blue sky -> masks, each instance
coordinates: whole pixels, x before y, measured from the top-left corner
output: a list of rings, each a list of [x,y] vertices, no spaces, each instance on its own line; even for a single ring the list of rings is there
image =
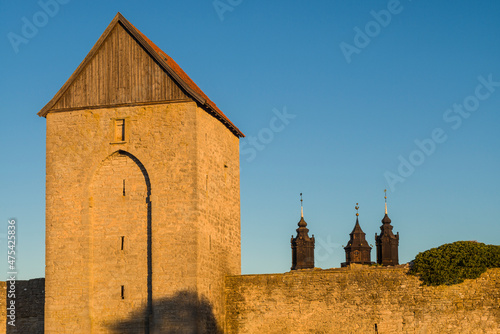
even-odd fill
[[[395,230],[400,232],[400,262],[407,262],[426,249],[461,239],[500,245],[500,61],[500,2],[490,1],[313,1],[186,0],[182,1],[93,1],[59,0],[25,1],[1,0],[0,8],[2,120],[0,130],[1,163],[0,168],[0,250],[6,252],[0,263],[0,277],[6,276],[7,226],[9,217],[17,218],[17,265],[20,279],[44,276],[44,232],[45,120],[36,115],[78,66],[118,11],[175,60],[235,124],[248,136],[241,141],[242,273],[286,272],[291,266],[290,236],[295,233],[300,216],[299,192],[304,194],[304,216],[316,238],[316,266],[324,268],[339,267],[346,257],[343,248],[355,223],[355,204],[359,202],[360,224],[372,245],[384,212],[384,189],[387,189],[389,212]]]

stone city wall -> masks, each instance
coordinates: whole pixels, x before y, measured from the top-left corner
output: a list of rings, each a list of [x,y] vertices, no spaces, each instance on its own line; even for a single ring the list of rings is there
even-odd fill
[[[422,286],[416,277],[407,275],[407,268],[370,268],[357,266],[344,269],[314,270],[302,270],[281,274],[230,276],[226,277],[226,333],[460,333],[500,333],[500,269],[490,269],[476,280],[467,280],[459,285],[434,287]],[[6,320],[7,282],[0,282],[0,333],[43,333],[44,313],[44,278],[16,282],[16,327],[7,326]]]
[[[401,266],[396,268],[354,266],[344,269],[322,270],[318,269],[302,270],[280,274],[230,276],[226,278],[226,333],[410,333],[500,333],[500,269],[490,269],[476,280],[467,280],[459,285],[434,287],[422,286],[418,278],[406,274],[408,269]]]
[[[44,333],[44,318],[45,278],[38,278],[29,280],[19,280],[15,282],[15,298],[7,298],[10,293],[9,282],[0,282],[0,333],[22,333],[39,334]],[[11,310],[7,310],[7,305],[10,305],[11,300],[15,300],[15,312],[11,312]],[[7,322],[11,322],[14,326],[8,324]],[[10,315],[10,319],[6,317]]]

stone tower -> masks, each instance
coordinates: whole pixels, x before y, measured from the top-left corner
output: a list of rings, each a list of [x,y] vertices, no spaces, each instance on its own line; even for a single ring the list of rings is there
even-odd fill
[[[302,193],[301,196],[301,218],[298,224],[297,235],[294,239],[293,234],[291,238],[292,258],[292,265],[291,270],[314,268],[314,254],[315,240],[314,235],[310,238],[308,234],[307,224],[304,219],[303,213],[302,198]]]
[[[346,247],[344,247],[346,255],[346,262],[342,263],[340,267],[345,267],[352,263],[361,264],[374,264],[371,261],[371,247],[367,242],[365,238],[365,234],[362,230],[359,223],[358,216],[359,218],[359,214],[357,211],[356,216],[356,221],[355,226],[353,230],[350,234],[350,239]],[[356,203],[356,210],[360,209],[359,208],[358,203]]]
[[[173,60],[118,13],[86,57],[55,96],[38,114],[46,118],[46,272],[45,333],[80,333],[217,332],[224,323],[223,289],[225,276],[240,274],[239,138],[244,136]]]
[[[398,259],[399,231],[395,236],[392,231],[393,227],[391,224],[391,220],[388,216],[387,207],[387,196],[385,196],[385,215],[382,220],[381,233],[380,235],[375,234],[376,247],[377,251],[377,263],[386,266],[399,264]]]

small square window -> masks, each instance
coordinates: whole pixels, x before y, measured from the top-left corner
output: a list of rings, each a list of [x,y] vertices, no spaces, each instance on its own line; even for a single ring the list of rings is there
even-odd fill
[[[116,119],[115,122],[115,141],[125,141],[125,120],[123,119]]]

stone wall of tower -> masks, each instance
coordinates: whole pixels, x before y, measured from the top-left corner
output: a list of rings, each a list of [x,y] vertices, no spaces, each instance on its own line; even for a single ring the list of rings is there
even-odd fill
[[[51,113],[47,115],[46,224],[46,278],[45,333],[108,331],[140,330],[148,318],[152,327],[186,329],[207,324],[214,327],[223,325],[223,276],[240,274],[239,159],[238,139],[222,124],[192,102],[130,107],[91,109]],[[115,139],[115,119],[125,119],[125,141]],[[147,317],[148,276],[151,283],[153,317]],[[151,269],[148,273],[147,256],[148,224],[151,232]],[[182,302],[186,309],[195,311],[184,313]],[[120,294],[124,285],[124,299]],[[126,193],[123,197],[123,179]]]
[[[196,115],[197,136],[197,183],[199,187],[196,197],[198,205],[199,225],[203,227],[200,231],[198,242],[198,260],[199,268],[197,278],[198,292],[213,302],[214,313],[218,315],[224,315],[224,280],[226,275],[239,275],[241,271],[240,203],[240,193],[239,139],[235,136],[220,122],[214,122],[214,118],[199,108]],[[225,322],[220,318],[220,326]]]

